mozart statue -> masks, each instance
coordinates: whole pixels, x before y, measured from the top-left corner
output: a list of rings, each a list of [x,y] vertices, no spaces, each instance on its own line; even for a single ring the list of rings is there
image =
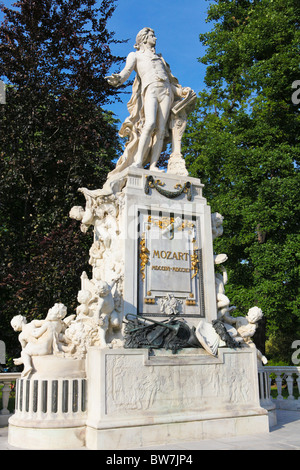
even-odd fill
[[[119,73],[106,77],[109,84],[115,87],[122,85],[130,76],[134,70],[136,75],[133,85],[131,98],[127,106],[130,115],[123,123],[119,133],[121,137],[129,137],[123,154],[118,161],[114,170],[109,173],[107,182],[104,187],[108,193],[118,180],[122,171],[130,166],[142,168],[149,163],[151,171],[159,171],[157,165],[160,155],[170,140],[170,129],[172,136],[172,155],[181,158],[181,138],[186,125],[187,115],[191,110],[196,100],[196,93],[190,88],[180,86],[177,79],[173,76],[169,67],[161,55],[156,53],[155,48],[157,38],[151,28],[144,28],[137,34],[135,48],[137,52],[131,52],[127,58],[125,68]]]

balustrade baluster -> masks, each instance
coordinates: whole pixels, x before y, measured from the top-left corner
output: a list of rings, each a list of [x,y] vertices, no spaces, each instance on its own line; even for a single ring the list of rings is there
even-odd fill
[[[272,379],[271,374],[272,373],[268,372],[268,376],[269,390],[269,394],[271,397],[271,391]]]
[[[10,413],[9,409],[8,411],[8,406],[10,391],[11,391],[10,384],[9,382],[4,382],[4,385],[2,389],[2,409],[0,412],[1,415],[9,415]]]
[[[9,411],[8,406],[10,397],[12,392],[11,385],[19,376],[20,378],[20,373],[9,373],[4,372],[6,373],[0,373],[0,386],[4,385],[3,386],[1,391],[2,395],[2,410],[0,404],[0,426],[7,426],[9,417],[11,416],[11,411]]]
[[[299,396],[298,397],[299,402],[300,400],[300,375],[298,372],[296,382],[297,384]]]
[[[280,375],[277,375],[275,379],[276,384],[277,388],[278,396],[277,394],[277,399],[283,399],[282,392],[282,379]]]
[[[292,374],[288,374],[290,375],[287,375],[286,380],[289,396],[288,394],[288,400],[294,400],[293,389],[293,379]]]

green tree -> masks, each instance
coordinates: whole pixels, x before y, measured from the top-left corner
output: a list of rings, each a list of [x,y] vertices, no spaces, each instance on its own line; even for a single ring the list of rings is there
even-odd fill
[[[80,273],[87,267],[89,238],[78,232],[78,225],[68,217],[71,207],[83,201],[78,192],[79,187],[100,188],[120,151],[120,145],[115,121],[111,113],[105,112],[102,107],[117,97],[117,91],[107,85],[105,78],[112,66],[117,67],[122,58],[112,55],[110,45],[115,42],[114,33],[107,30],[107,22],[115,10],[115,0],[38,0],[21,0],[15,3],[15,10],[1,6],[5,18],[0,27],[0,65],[1,77],[7,85],[5,105],[0,105],[0,172],[1,176],[0,197],[0,239],[1,259],[0,338],[6,341],[9,355],[17,345],[16,335],[8,324],[13,315],[22,314],[29,318],[43,316],[55,301],[62,301],[72,310],[76,304],[76,294],[80,286]]]
[[[245,314],[248,308],[254,305],[262,307],[266,320],[266,329],[269,347],[267,352],[271,358],[289,361],[292,353],[291,344],[300,335],[299,318],[299,265],[300,249],[299,226],[299,160],[300,150],[299,143],[300,125],[299,106],[292,102],[293,84],[299,77],[300,4],[295,0],[216,0],[209,5],[207,20],[215,23],[209,33],[200,35],[200,40],[206,47],[206,55],[198,60],[207,65],[205,80],[206,88],[199,96],[198,104],[186,132],[184,144],[186,159],[191,175],[200,177],[205,186],[205,194],[214,212],[220,212],[224,217],[224,235],[215,241],[216,253],[226,252],[229,258],[226,264],[229,280],[226,291],[232,305],[237,305],[239,314]]]

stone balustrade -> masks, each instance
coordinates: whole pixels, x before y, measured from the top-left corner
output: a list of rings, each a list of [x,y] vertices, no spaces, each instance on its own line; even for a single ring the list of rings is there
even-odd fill
[[[270,399],[276,404],[276,408],[292,410],[300,410],[300,367],[294,366],[266,366],[259,369],[259,380],[262,384],[267,379],[268,383],[265,387],[266,393],[270,398],[271,385],[271,381],[274,380],[276,384],[277,392],[277,396]],[[294,385],[297,384],[298,397],[295,397],[294,392]],[[262,388],[261,399],[265,400],[264,389]],[[283,396],[283,385],[285,388],[285,393]]]
[[[11,384],[19,378],[21,374],[19,373],[0,373],[0,387],[3,386],[2,389],[2,407],[0,402],[0,426],[7,426],[8,420],[8,419],[11,415],[11,413],[8,408],[9,399],[11,394]]]

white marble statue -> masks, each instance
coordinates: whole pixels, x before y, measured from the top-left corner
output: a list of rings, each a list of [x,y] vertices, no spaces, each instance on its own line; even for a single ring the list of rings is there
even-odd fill
[[[216,212],[211,215],[212,231],[213,240],[223,234],[223,223],[224,217],[220,214],[217,212]]]
[[[169,134],[172,133],[173,156],[181,157],[180,149],[181,139],[186,123],[188,113],[192,108],[196,99],[196,95],[191,88],[180,86],[177,79],[172,75],[170,68],[161,55],[156,53],[156,38],[152,28],[144,28],[137,34],[135,48],[137,52],[132,52],[128,55],[124,69],[119,73],[106,77],[109,84],[117,87],[125,83],[134,70],[136,74],[132,91],[132,96],[127,106],[130,114],[121,127],[120,136],[129,138],[124,153],[120,158],[115,168],[108,176],[108,180],[103,189],[103,193],[115,192],[113,185],[120,189],[121,179],[120,174],[126,167],[133,166],[141,168],[150,162],[150,170],[158,171],[157,163],[164,146],[170,139]]]
[[[115,308],[115,301],[112,292],[112,290],[116,281],[115,281],[110,285],[105,281],[101,280],[101,278],[97,279],[97,270],[94,278],[94,282],[96,289],[96,294],[98,298],[94,312],[94,319],[99,323],[100,327],[99,331],[101,347],[107,347],[107,339],[106,337],[109,327],[113,329],[120,329],[120,324],[119,315]]]
[[[225,292],[225,286],[228,281],[227,269],[222,265],[227,261],[228,257],[226,254],[214,255],[214,262],[215,264],[221,272],[215,272],[216,303],[217,303],[217,317],[224,325],[231,336],[236,342],[253,347],[255,346],[251,338],[254,334],[257,328],[257,325],[263,316],[262,310],[258,307],[254,307],[249,310],[246,316],[233,317],[230,313],[236,309],[236,307],[230,305],[230,301]],[[224,218],[220,213],[216,212],[211,215],[212,233],[213,240],[223,235],[223,222]],[[215,332],[205,324],[206,332],[208,331],[211,337],[208,334],[208,343],[213,342],[214,346],[212,349],[215,353],[217,349],[217,341],[215,341]],[[257,351],[257,356],[259,360],[266,364],[267,360],[258,349]],[[201,328],[204,328],[202,323],[198,325],[198,331],[199,339],[201,336]],[[205,341],[202,337],[202,342],[206,342]],[[212,346],[210,345],[207,350]]]
[[[228,311],[223,317],[222,320],[227,328],[228,332],[237,342],[244,343],[249,346],[254,347],[255,346],[251,338],[252,338],[256,331],[258,326],[258,322],[263,318],[263,312],[259,307],[255,306],[249,309],[246,316],[241,316],[235,317],[231,316]],[[264,364],[268,363],[266,357],[257,349],[257,356]]]
[[[68,309],[61,303],[56,303],[53,307],[49,309],[47,316],[44,320],[34,320],[29,323],[27,323],[25,316],[19,315],[15,316],[11,321],[11,325],[15,331],[20,331],[19,338],[22,349],[20,358],[14,359],[14,363],[17,365],[23,364],[24,366],[22,376],[29,376],[33,369],[31,359],[32,356],[40,356],[52,354],[59,350],[59,343],[65,331],[75,316],[76,315],[71,315],[64,320]]]
[[[221,272],[215,272],[215,283],[216,293],[217,311],[218,319],[222,319],[223,315],[229,312],[237,308],[234,306],[230,306],[230,301],[225,292],[225,286],[228,281],[228,276],[227,271],[223,264],[228,260],[228,256],[223,253],[222,254],[214,255],[214,263],[218,268]],[[223,228],[222,224],[224,219],[222,215],[216,212],[211,215],[212,229],[212,236],[213,240],[223,235]]]
[[[227,271],[223,264],[219,264],[219,263],[223,262],[227,260],[227,255],[223,254],[215,256],[215,264],[218,264],[221,272],[216,272],[215,275],[216,298],[217,304],[217,310],[218,318],[222,319],[223,315],[230,311],[234,310],[237,307],[233,306],[230,306],[230,301],[225,292],[225,286],[228,281],[228,276]]]
[[[79,303],[79,305],[76,309],[77,320],[78,319],[83,318],[91,316],[90,312],[91,312],[90,304],[93,299],[92,298],[92,294],[90,291],[81,289],[78,293],[77,299]]]
[[[263,312],[260,308],[255,306],[255,307],[250,308],[246,316],[242,316],[234,317],[227,313],[223,316],[223,322],[231,325],[235,325],[236,335],[235,339],[238,341],[241,340],[248,342],[255,332],[257,328],[257,324],[259,320],[261,320],[263,316]]]

